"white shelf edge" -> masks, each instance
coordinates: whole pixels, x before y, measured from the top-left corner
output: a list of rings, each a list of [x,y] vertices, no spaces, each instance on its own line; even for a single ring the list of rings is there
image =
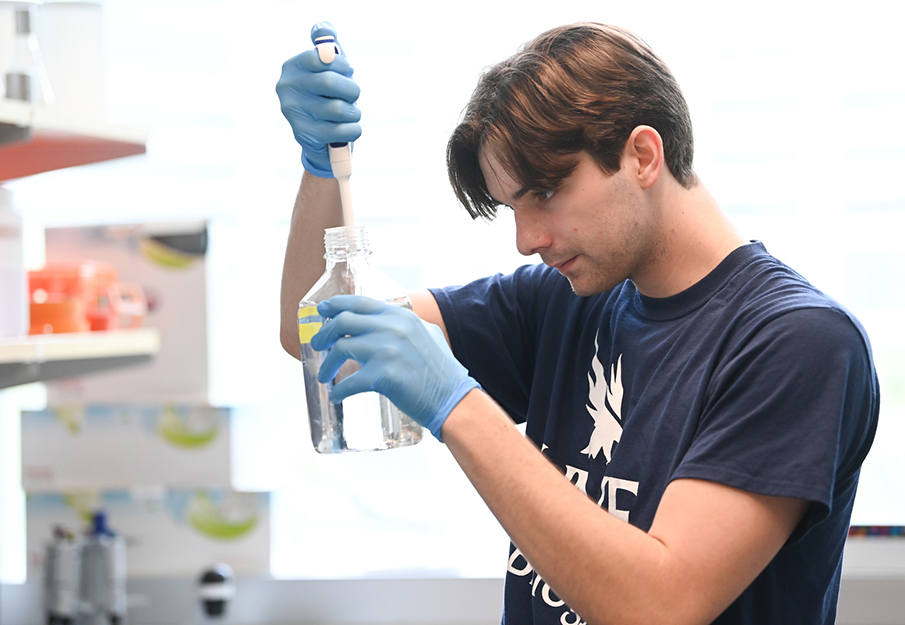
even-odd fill
[[[135,144],[143,144],[147,142],[148,132],[141,129],[109,123],[99,119],[93,119],[85,117],[69,115],[52,108],[35,108],[33,129],[37,132],[44,131],[50,131]]]
[[[61,360],[81,360],[155,354],[159,348],[159,336],[157,330],[150,328],[140,328],[102,332],[68,333],[45,335],[34,335],[18,338],[0,338],[0,363],[21,363],[25,364],[40,363]]]
[[[50,107],[46,108],[38,107],[22,102],[0,98],[0,124],[21,127],[28,127],[37,132],[47,131],[135,144],[146,144],[149,133],[145,130],[106,122],[102,120],[73,114]]]

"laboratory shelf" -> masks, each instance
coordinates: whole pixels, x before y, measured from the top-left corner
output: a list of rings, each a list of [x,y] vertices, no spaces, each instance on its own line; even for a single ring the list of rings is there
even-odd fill
[[[112,124],[83,117],[77,117],[47,108],[34,107],[28,104],[9,100],[0,100],[0,182],[55,170],[146,153],[147,133],[143,130]]]
[[[82,375],[151,361],[159,350],[159,333],[153,328],[140,328],[114,331],[33,335],[20,338],[0,338],[0,389],[33,382],[45,381]]]
[[[146,153],[147,133],[142,130],[108,123],[89,115],[79,115],[63,110],[0,98],[0,182],[60,169]],[[156,330],[144,329],[32,336],[18,338],[0,338],[0,389],[28,383],[82,375],[150,361],[159,350],[159,336]]]

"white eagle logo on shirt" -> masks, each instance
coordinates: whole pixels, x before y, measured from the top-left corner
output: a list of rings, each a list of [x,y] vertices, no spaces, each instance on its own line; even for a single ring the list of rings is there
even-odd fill
[[[604,365],[595,353],[589,378],[588,412],[595,422],[588,446],[580,452],[587,454],[594,459],[601,450],[609,464],[614,445],[619,442],[622,432],[621,413],[623,396],[621,354],[610,370],[609,382],[604,377]]]

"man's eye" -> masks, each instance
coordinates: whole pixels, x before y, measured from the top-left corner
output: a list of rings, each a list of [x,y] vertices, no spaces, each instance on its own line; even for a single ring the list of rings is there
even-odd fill
[[[554,194],[556,190],[550,189],[541,189],[543,190],[538,190],[534,192],[534,196],[539,200],[544,201],[549,200]]]

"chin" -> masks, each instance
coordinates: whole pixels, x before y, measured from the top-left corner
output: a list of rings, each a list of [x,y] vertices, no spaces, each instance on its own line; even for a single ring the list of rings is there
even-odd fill
[[[570,285],[574,294],[583,297],[595,295],[600,293],[604,290],[592,289],[570,280]]]
[[[567,278],[574,294],[578,296],[585,297],[597,295],[609,290],[617,286],[622,282],[618,281],[613,283],[602,281],[589,283]]]

